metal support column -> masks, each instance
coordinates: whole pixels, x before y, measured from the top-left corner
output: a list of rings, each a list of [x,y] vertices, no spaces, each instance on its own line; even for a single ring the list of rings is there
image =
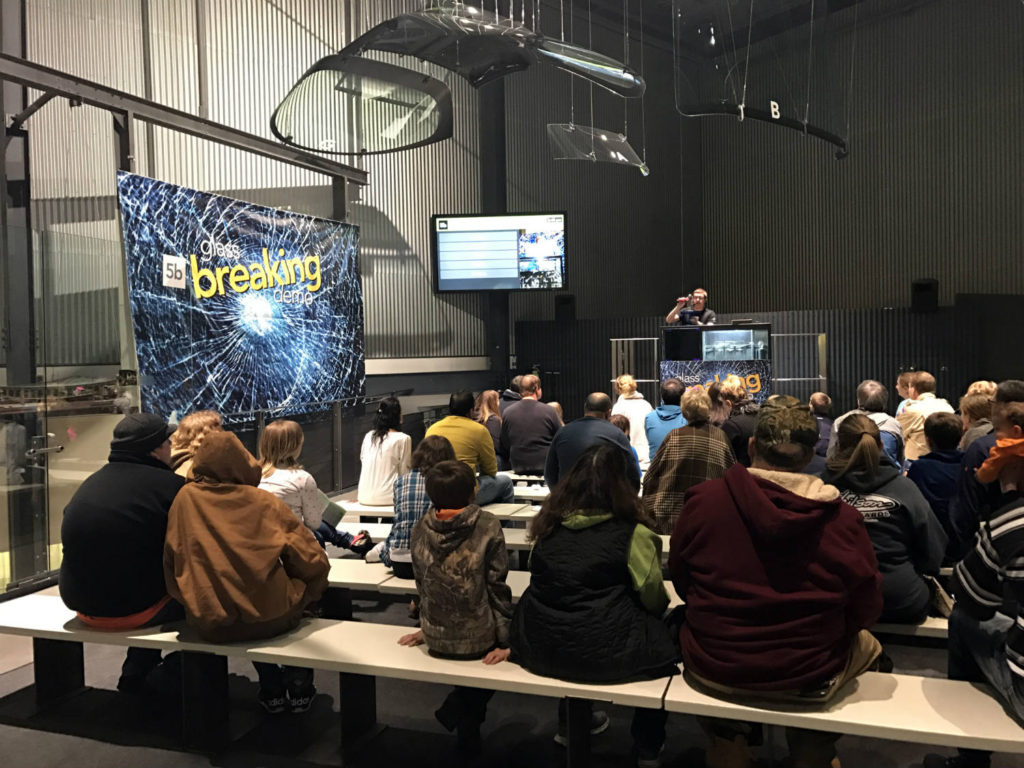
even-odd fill
[[[479,89],[480,161],[481,212],[493,214],[507,213],[506,126],[505,89],[503,80],[497,80]],[[491,371],[498,377],[494,387],[499,389],[506,384],[511,364],[509,356],[510,342],[509,295],[505,292],[486,292],[484,299],[486,303],[484,311],[485,336]]]

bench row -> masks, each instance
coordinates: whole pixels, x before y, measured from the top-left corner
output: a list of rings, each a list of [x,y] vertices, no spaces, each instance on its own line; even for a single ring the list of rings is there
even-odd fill
[[[36,693],[41,705],[84,687],[82,643],[151,648],[183,653],[183,737],[189,746],[209,746],[209,739],[226,736],[227,694],[227,657],[332,671],[340,674],[343,750],[373,730],[376,724],[375,677],[381,677],[478,688],[569,700],[569,765],[573,768],[587,764],[589,722],[577,715],[587,701],[663,709],[673,713],[734,719],[931,745],[1024,753],[1024,732],[984,685],[895,674],[866,673],[826,706],[799,708],[733,702],[708,696],[690,686],[682,676],[614,685],[586,685],[537,676],[512,663],[487,666],[475,661],[457,661],[430,657],[425,647],[405,648],[396,643],[407,627],[306,618],[296,630],[274,639],[247,643],[211,644],[200,640],[191,628],[180,624],[123,632],[104,632],[84,626],[56,596],[30,595],[0,604],[0,632],[34,638]]]
[[[357,558],[331,558],[330,563],[329,586],[336,588],[399,595],[416,595],[417,591],[415,580],[397,578],[388,567],[381,563],[367,563]],[[871,630],[875,633],[943,639],[948,637],[948,619],[930,617],[918,625],[879,623]],[[530,584],[530,572],[509,570],[506,581],[511,591],[513,602],[517,602]],[[669,580],[664,583],[672,605],[682,604]]]

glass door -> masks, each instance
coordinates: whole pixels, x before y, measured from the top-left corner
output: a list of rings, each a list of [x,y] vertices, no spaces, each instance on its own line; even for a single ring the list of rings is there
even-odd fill
[[[120,247],[117,237],[97,237],[61,231],[31,231],[8,226],[8,268],[4,275],[10,280],[12,263],[29,264],[31,301],[26,312],[14,311],[19,298],[9,284],[3,293],[6,336],[15,339],[30,339],[32,344],[5,344],[3,387],[0,391],[0,535],[0,590],[16,588],[50,576],[59,568],[62,554],[60,532],[64,508],[83,481],[106,463],[113,427],[134,401],[129,390],[119,383],[124,302]],[[30,259],[19,259],[19,251],[31,254]]]

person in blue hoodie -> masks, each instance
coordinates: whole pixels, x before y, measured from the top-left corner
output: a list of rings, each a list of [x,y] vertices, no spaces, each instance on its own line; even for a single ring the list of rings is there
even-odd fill
[[[961,558],[960,545],[950,522],[949,504],[956,491],[958,478],[964,453],[957,449],[963,432],[961,418],[955,414],[935,413],[926,418],[924,429],[929,452],[911,464],[907,476],[919,489],[946,532],[950,542],[947,548],[946,562],[952,563]]]
[[[649,447],[649,460],[653,460],[663,440],[672,430],[685,426],[687,422],[681,413],[680,403],[685,386],[678,378],[671,378],[662,382],[661,389],[661,405],[645,417],[645,431]]]

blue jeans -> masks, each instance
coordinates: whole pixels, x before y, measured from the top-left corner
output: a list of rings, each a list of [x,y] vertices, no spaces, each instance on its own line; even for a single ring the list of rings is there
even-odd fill
[[[1011,672],[1007,663],[1006,648],[1006,637],[1015,620],[998,612],[992,618],[982,621],[974,618],[960,608],[955,608],[949,620],[948,643],[948,679],[990,684],[1013,715],[1024,722],[1024,682]],[[990,753],[976,750],[960,750],[967,767],[988,767]]]
[[[502,475],[498,476],[480,475],[478,479],[478,488],[476,496],[476,502],[480,507],[493,503],[511,503],[514,499],[514,489],[512,480],[508,476]]]

